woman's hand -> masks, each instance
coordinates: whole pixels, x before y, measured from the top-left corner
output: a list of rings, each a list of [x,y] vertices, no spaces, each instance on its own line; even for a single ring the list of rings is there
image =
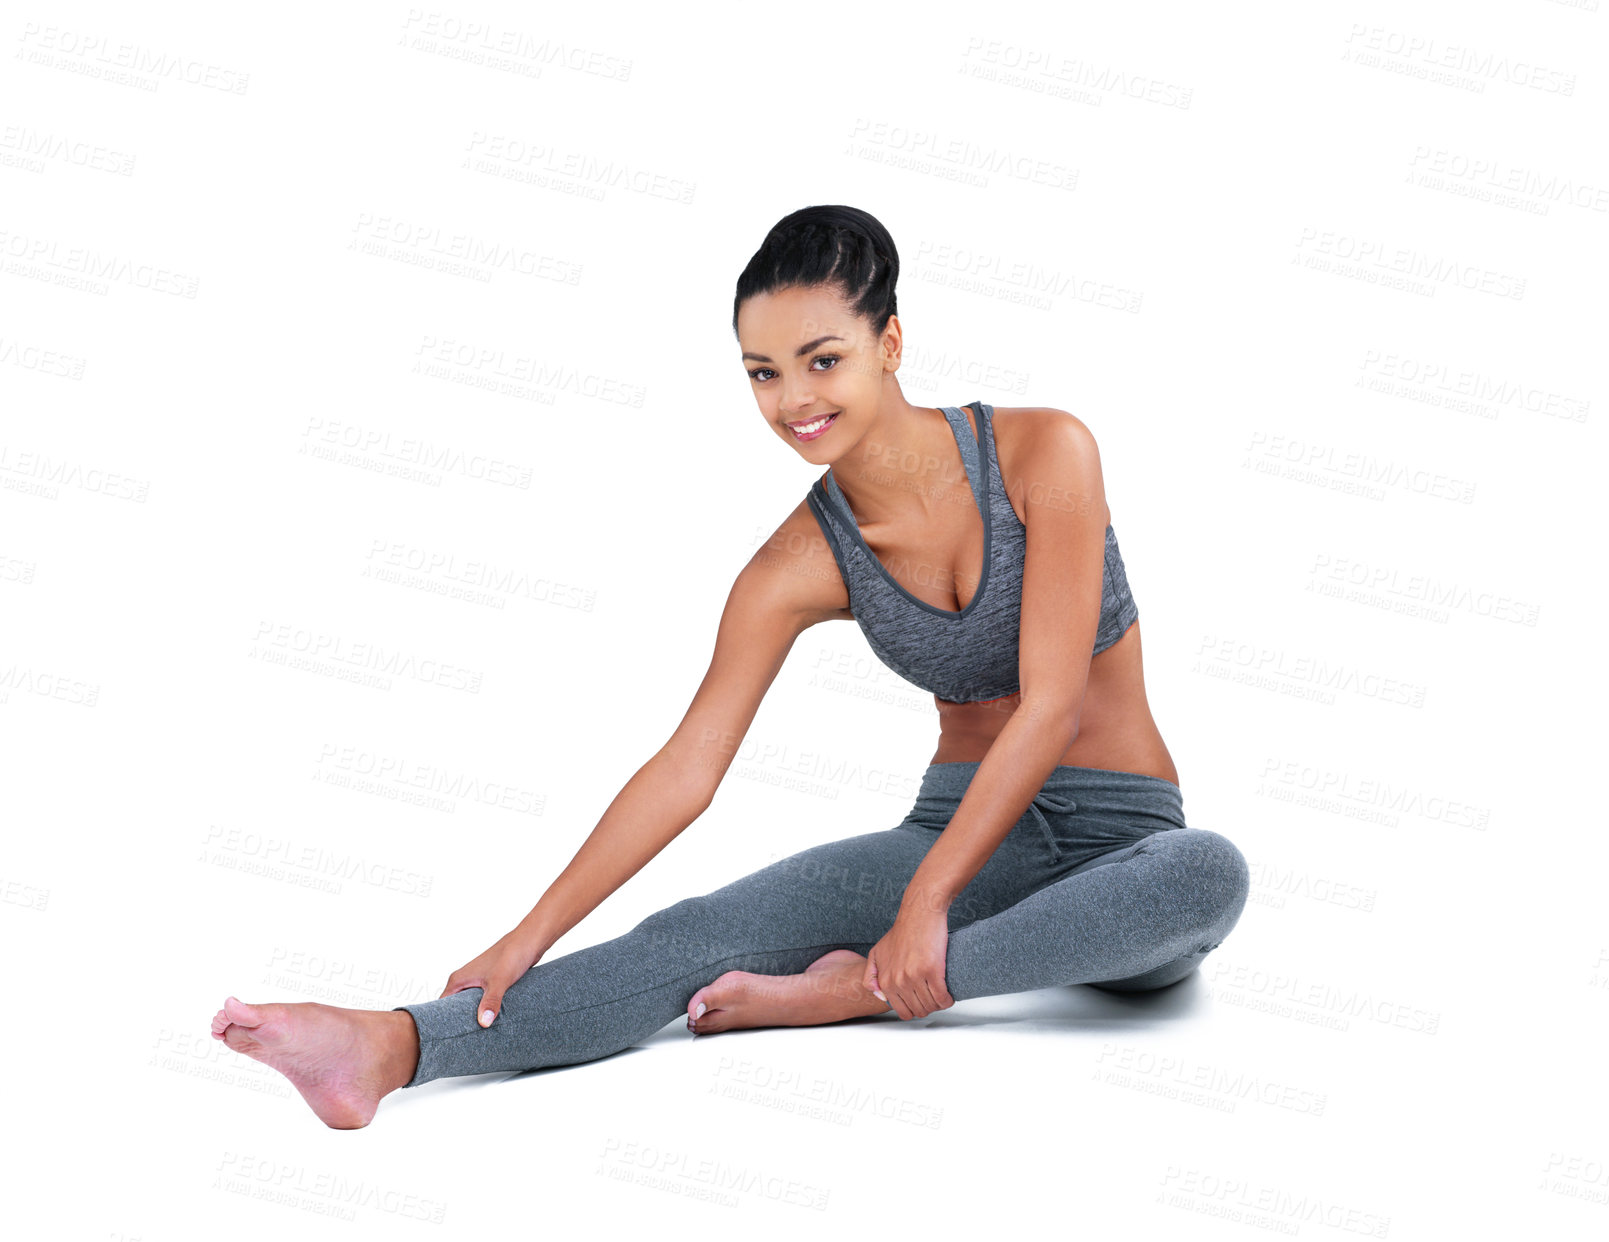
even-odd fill
[[[954,1003],[945,986],[945,969],[948,935],[947,911],[912,913],[902,909],[891,928],[869,952],[863,982],[867,988],[891,1005],[902,1020],[923,1017],[937,1010],[950,1007]]]
[[[478,1015],[479,1026],[489,1027],[501,1010],[504,992],[538,961],[545,950],[530,937],[515,931],[507,934],[486,951],[451,974],[440,997],[445,997],[472,987],[480,987],[483,991]]]

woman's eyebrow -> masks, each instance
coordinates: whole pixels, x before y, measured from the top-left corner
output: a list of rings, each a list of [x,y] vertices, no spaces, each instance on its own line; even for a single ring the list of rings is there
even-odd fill
[[[825,342],[833,340],[844,341],[842,337],[834,335],[826,335],[800,346],[795,352],[795,357],[802,356],[810,352]],[[744,351],[741,356],[745,361],[750,359],[767,363],[771,363],[772,359],[765,355]]]

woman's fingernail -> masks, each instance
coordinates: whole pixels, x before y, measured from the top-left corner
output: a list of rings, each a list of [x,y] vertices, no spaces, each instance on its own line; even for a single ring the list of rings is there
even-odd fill
[[[879,1000],[886,1002],[886,998],[882,992],[874,989],[874,995],[876,995]]]
[[[495,1017],[494,1011],[488,1009],[481,1012],[480,1019],[482,1027],[488,1026],[492,1023]]]

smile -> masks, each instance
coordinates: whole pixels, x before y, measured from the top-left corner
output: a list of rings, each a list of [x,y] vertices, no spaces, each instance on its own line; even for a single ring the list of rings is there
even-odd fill
[[[808,422],[787,424],[789,428],[798,438],[806,440],[816,438],[826,430],[837,418],[839,414],[835,413]]]

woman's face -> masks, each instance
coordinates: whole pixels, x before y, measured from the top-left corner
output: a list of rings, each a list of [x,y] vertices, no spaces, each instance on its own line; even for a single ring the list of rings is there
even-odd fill
[[[738,331],[742,360],[759,408],[774,431],[811,462],[831,462],[864,434],[876,417],[885,374],[897,360],[898,338],[897,317],[891,317],[882,339],[872,336],[868,322],[857,316],[836,292],[826,287],[794,288],[749,297],[739,308]]]

